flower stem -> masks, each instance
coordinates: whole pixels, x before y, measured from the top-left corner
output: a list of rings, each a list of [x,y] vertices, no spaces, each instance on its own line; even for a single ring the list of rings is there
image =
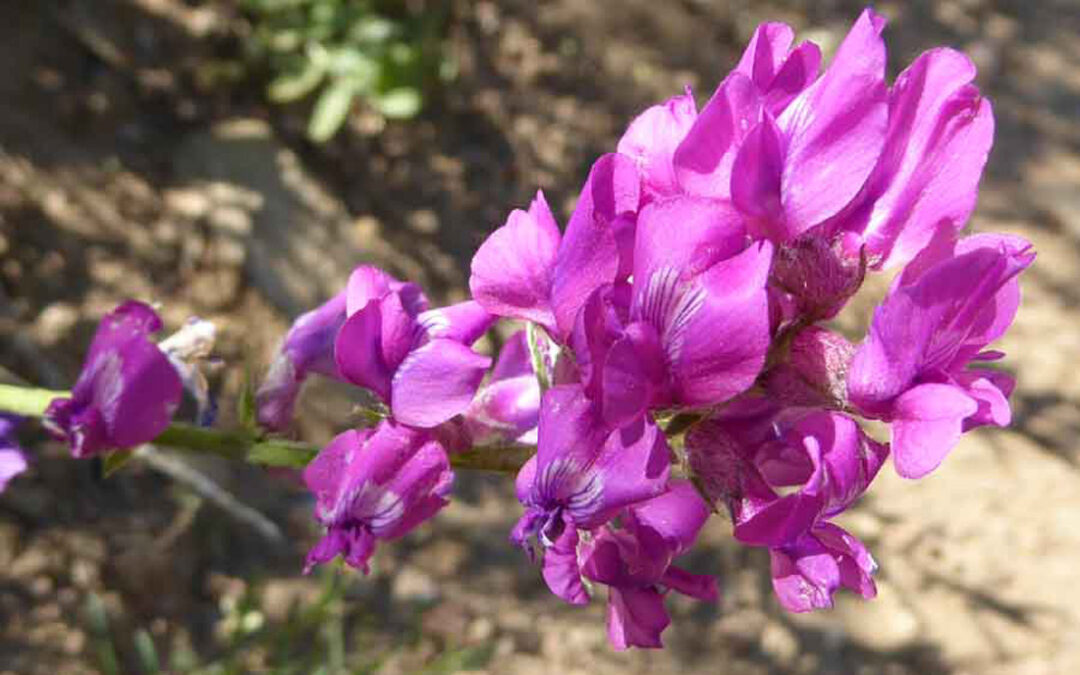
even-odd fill
[[[313,445],[280,438],[262,436],[257,431],[241,429],[228,430],[207,428],[181,423],[173,423],[151,443],[189,452],[215,455],[229,459],[267,466],[303,468],[317,455],[319,448]],[[450,455],[451,464],[454,468],[515,474],[535,451],[533,447],[512,445],[498,447],[476,448]],[[0,410],[26,417],[42,417],[53,399],[70,397],[69,392],[0,384]]]

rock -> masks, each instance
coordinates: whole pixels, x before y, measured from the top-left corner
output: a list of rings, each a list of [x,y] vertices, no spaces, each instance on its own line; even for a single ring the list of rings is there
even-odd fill
[[[394,600],[399,602],[425,604],[434,603],[440,598],[441,594],[437,584],[432,577],[411,566],[403,566],[395,574],[392,582],[391,593]]]

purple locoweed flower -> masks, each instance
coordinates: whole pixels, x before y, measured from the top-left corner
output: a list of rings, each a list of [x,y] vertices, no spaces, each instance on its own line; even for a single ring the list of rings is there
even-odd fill
[[[319,307],[303,314],[295,320],[279,346],[267,374],[255,394],[257,422],[272,430],[282,431],[290,424],[301,387],[311,372],[340,379],[334,359],[333,348],[336,337],[347,316],[346,309],[347,291],[343,290]]]
[[[880,35],[885,19],[866,9],[842,43],[828,69],[815,80],[820,55],[809,43],[787,52],[792,40],[791,30],[779,23],[760,27],[738,68],[726,78],[702,112],[675,155],[676,174],[685,193],[730,200],[748,220],[750,232],[778,243],[793,238],[840,212],[859,192],[878,159],[884,140],[887,116],[887,90],[884,79],[885,47]]]
[[[474,300],[428,311],[423,296],[414,284],[402,284],[377,268],[363,267],[353,271],[346,294],[347,319],[338,332],[334,346],[335,363],[342,378],[370,390],[388,405],[394,418],[402,423],[423,428],[434,427],[465,411],[472,400],[491,362],[489,358],[472,351],[470,347],[491,325],[495,319]]]
[[[49,429],[69,443],[73,457],[84,458],[116,449],[129,448],[152,440],[167,428],[180,401],[182,390],[181,378],[167,356],[148,337],[162,328],[161,320],[151,307],[141,302],[128,301],[104,317],[98,328],[79,377],[69,397],[52,400],[45,414],[44,422]]]
[[[842,413],[778,407],[770,402],[749,402],[697,426],[686,439],[691,466],[709,498],[726,503],[734,524],[734,538],[745,544],[769,548],[773,561],[773,585],[782,604],[794,612],[832,606],[832,593],[842,585],[870,598],[874,594],[872,558],[855,538],[830,522],[866,491],[888,454],[888,447],[866,436],[855,421]]]
[[[317,498],[316,519],[326,527],[326,534],[308,554],[305,572],[310,571],[314,565],[325,563],[340,554],[348,565],[367,572],[369,559],[378,541],[395,539],[406,534],[447,504],[453,477],[445,451],[429,432],[385,421],[373,429],[346,431],[334,438],[304,470],[304,482]]]
[[[645,417],[612,432],[603,422],[596,405],[589,400],[580,386],[559,385],[544,393],[540,414],[537,452],[519,472],[516,483],[517,497],[526,509],[510,536],[519,547],[531,552],[533,539],[545,550],[543,569],[545,580],[556,595],[573,604],[588,602],[576,565],[566,565],[565,551],[576,549],[578,530],[593,530],[605,524],[624,508],[662,493],[666,487],[670,463],[668,446],[661,431]]]
[[[564,343],[569,337],[578,314],[590,294],[599,287],[625,278],[631,273],[636,219],[641,203],[641,181],[634,158],[611,152],[601,157],[592,167],[565,232],[561,235],[542,193],[538,193],[527,212],[513,211],[503,226],[491,234],[478,250],[471,264],[470,288],[477,302],[491,314],[530,321],[543,326],[554,339]]]
[[[991,104],[972,83],[976,68],[967,56],[945,47],[924,52],[898,77],[889,94],[889,113],[884,146],[875,167],[857,198],[829,225],[854,236],[847,238],[849,253],[854,256],[862,246],[874,268],[904,265],[926,246],[941,227],[954,236],[959,232],[975,207],[978,184],[993,141],[994,122]]]
[[[1029,243],[1016,236],[983,234],[956,240],[947,231],[913,259],[894,283],[888,296],[875,312],[870,331],[853,358],[848,377],[848,399],[862,414],[890,422],[895,465],[900,476],[918,478],[937,468],[965,430],[987,424],[1007,426],[1011,416],[1007,398],[1013,387],[1013,379],[1002,373],[969,366],[974,363],[996,360],[1004,354],[984,349],[1005,332],[1013,320],[1020,301],[1018,275],[1035,259]]]
[[[814,526],[811,531],[792,543],[770,549],[773,588],[781,604],[790,611],[803,612],[831,608],[835,591],[842,587],[853,591],[866,599],[872,599],[878,593],[872,577],[877,569],[877,564],[865,546],[854,536],[834,524],[826,522]]]
[[[661,634],[670,621],[663,599],[670,589],[701,600],[717,601],[716,578],[691,573],[673,565],[674,559],[692,547],[709,515],[708,508],[689,481],[672,481],[663,494],[627,508],[621,517],[620,527],[605,526],[580,546],[576,554],[580,560],[581,574],[590,581],[608,586],[608,635],[613,646],[620,650],[632,647],[662,648]]]
[[[24,419],[12,414],[0,413],[0,493],[4,490],[12,479],[25,471],[28,467],[27,457],[19,444],[16,435],[17,429]]]
[[[760,371],[771,339],[766,284],[773,249],[768,242],[747,245],[745,228],[739,215],[723,202],[689,197],[675,197],[649,203],[642,211],[637,224],[632,283],[600,287],[593,293],[579,316],[572,343],[590,395],[600,402],[604,420],[614,428],[650,409],[681,406],[693,407],[719,404],[750,387]]]

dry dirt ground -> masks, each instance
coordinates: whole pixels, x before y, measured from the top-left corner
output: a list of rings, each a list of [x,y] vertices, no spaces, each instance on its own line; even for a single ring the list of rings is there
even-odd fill
[[[172,327],[194,312],[220,323],[225,362],[263,364],[290,317],[330,294],[358,261],[373,261],[422,282],[439,301],[462,297],[471,250],[539,186],[565,216],[593,157],[611,147],[634,112],[691,84],[704,101],[758,21],[783,18],[828,48],[861,9],[852,2],[649,0],[523,2],[456,2],[449,41],[461,74],[414,123],[380,126],[362,115],[332,143],[317,149],[301,139],[305,110],[267,110],[254,86],[215,87],[211,62],[236,50],[230,3],[171,0],[7,0],[0,10],[0,354],[8,374],[48,387],[70,384],[99,314],[127,296],[157,300]],[[506,481],[487,476],[464,479],[457,501],[419,534],[379,552],[372,577],[349,576],[345,611],[352,635],[380,653],[383,672],[414,672],[453,645],[487,645],[481,669],[494,673],[1080,673],[1080,378],[1075,370],[1080,352],[1080,9],[1073,1],[883,2],[893,75],[921,50],[943,43],[965,49],[979,65],[979,84],[995,103],[998,133],[972,228],[1020,233],[1034,241],[1040,258],[1024,279],[1025,305],[1002,347],[1019,379],[1013,428],[971,434],[933,477],[911,484],[886,471],[847,524],[870,544],[881,567],[877,601],[841,597],[836,610],[809,616],[784,615],[770,595],[766,556],[730,545],[726,526],[716,518],[691,560],[693,569],[719,575],[724,595],[715,608],[675,601],[665,652],[616,654],[606,646],[601,601],[582,611],[559,604],[505,539],[515,513]],[[143,464],[103,481],[95,464],[65,461],[58,447],[41,443],[33,469],[0,497],[0,673],[96,673],[100,662],[84,608],[89,597],[101,598],[110,616],[124,672],[135,672],[131,632],[143,627],[164,654],[183,647],[212,660],[229,603],[257,578],[256,610],[267,622],[283,621],[290,603],[318,595],[319,581],[299,577],[300,556],[315,534],[306,519],[310,503],[286,479],[207,462],[194,467],[276,522],[290,543],[269,544],[223,511]],[[299,435],[324,440],[350,411],[345,392],[323,384],[309,390]],[[219,377],[225,400],[240,387],[239,367]]]

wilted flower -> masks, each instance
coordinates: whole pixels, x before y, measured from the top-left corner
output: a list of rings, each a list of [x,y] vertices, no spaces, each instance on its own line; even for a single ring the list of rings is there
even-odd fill
[[[295,320],[281,343],[266,375],[256,393],[256,413],[259,423],[273,430],[284,430],[291,422],[297,397],[303,384],[309,373],[316,373],[331,377],[339,377],[334,359],[333,348],[337,334],[346,319],[346,299],[347,291],[343,290],[321,306],[302,315]]]
[[[181,378],[167,356],[148,337],[162,328],[161,320],[151,307],[141,302],[128,301],[103,318],[95,335],[82,370],[69,398],[55,398],[46,412],[44,420],[47,427],[69,443],[73,457],[83,458],[115,449],[129,448],[152,440],[167,428],[179,403],[182,392]]]

